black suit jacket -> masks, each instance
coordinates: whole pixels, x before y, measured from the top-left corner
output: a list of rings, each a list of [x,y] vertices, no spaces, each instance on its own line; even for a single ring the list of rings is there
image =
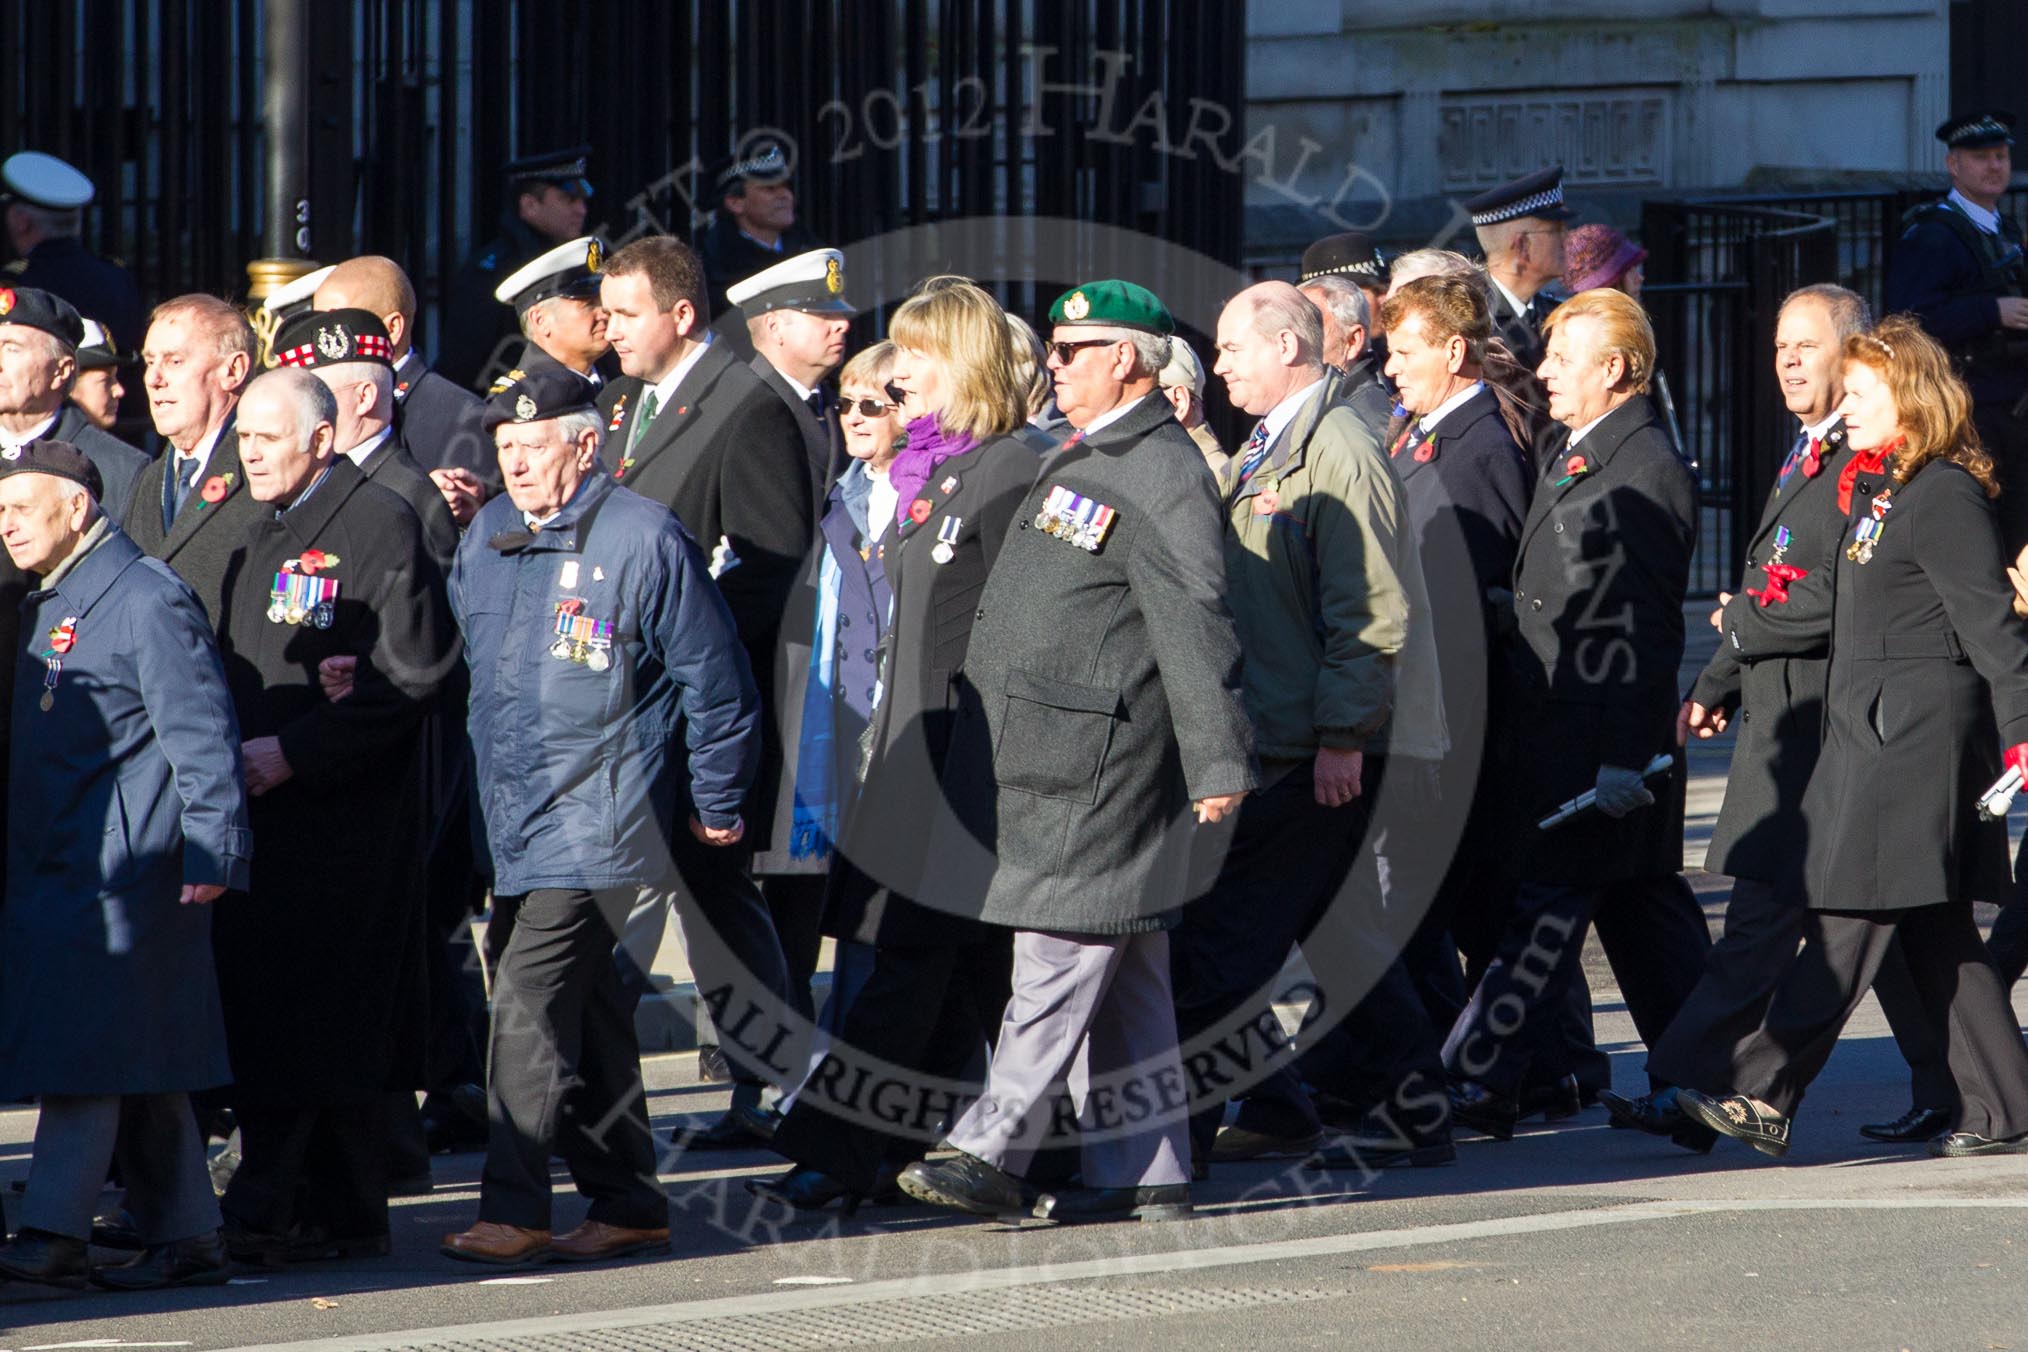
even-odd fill
[[[1731,711],[1736,738],[1725,795],[1704,864],[1708,871],[1767,881],[1796,881],[1804,829],[1800,804],[1818,759],[1823,734],[1836,562],[1848,521],[1837,494],[1838,475],[1850,459],[1840,422],[1830,429],[1814,476],[1799,468],[1787,485],[1771,491],[1750,542],[1743,581],[1723,611],[1721,644],[1693,686],[1691,698],[1708,708]],[[1763,603],[1768,581],[1766,567],[1775,561],[1804,569],[1804,576],[1788,583],[1786,600]]]
[[[393,422],[396,432],[421,470],[454,467],[469,469],[488,487],[489,493],[497,493],[503,487],[494,446],[482,425],[484,400],[425,366],[417,356],[402,373],[397,373]]]
[[[169,529],[162,527],[164,476],[171,456],[166,452],[145,467],[135,481],[123,528],[147,554],[168,564],[196,592],[215,628],[221,622],[223,598],[238,565],[238,555],[257,516],[266,510],[246,493],[243,469],[239,461],[233,415],[227,416],[202,473]],[[203,488],[215,479],[223,496],[216,503],[204,501]]]
[[[803,438],[804,448],[809,460],[814,505],[822,503],[839,468],[842,457],[842,436],[835,416],[836,398],[820,386],[816,392],[824,397],[826,414],[822,416],[815,412],[764,356],[756,355],[750,364],[759,378],[789,406]]]
[[[1610,414],[1543,472],[1524,528],[1514,572],[1515,629],[1508,668],[1517,714],[1507,746],[1516,758],[1508,778],[1519,876],[1530,881],[1591,886],[1680,869],[1681,757],[1673,783],[1654,786],[1659,803],[1617,822],[1596,811],[1546,833],[1534,824],[1564,801],[1593,787],[1601,765],[1640,768],[1659,752],[1673,751],[1679,668],[1684,644],[1683,605],[1696,533],[1697,488],[1646,398],[1638,395]]]

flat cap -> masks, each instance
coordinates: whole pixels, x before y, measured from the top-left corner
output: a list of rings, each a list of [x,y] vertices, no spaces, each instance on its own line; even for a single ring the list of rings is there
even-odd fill
[[[1521,177],[1480,193],[1464,202],[1463,207],[1470,214],[1473,226],[1484,226],[1526,217],[1534,217],[1547,220],[1567,220],[1576,214],[1565,204],[1562,189],[1563,165],[1557,164]]]
[[[844,297],[844,256],[839,250],[826,248],[806,252],[784,260],[727,288],[727,299],[750,317],[775,310],[786,309],[825,314],[853,315],[858,312]]]
[[[510,370],[490,387],[481,423],[488,434],[503,424],[523,424],[549,420],[571,413],[595,410],[594,389],[589,382],[568,369],[553,368],[534,371]]]
[[[588,179],[588,159],[592,149],[588,144],[523,155],[509,161],[503,166],[503,174],[510,186],[531,182],[552,184],[573,195],[588,199],[593,196],[593,188]]]
[[[309,369],[357,360],[392,367],[391,341],[380,317],[364,309],[344,308],[326,311],[308,310],[287,319],[276,332],[271,348],[276,365]]]
[[[1164,336],[1174,335],[1174,319],[1161,300],[1145,288],[1127,281],[1108,279],[1085,283],[1065,293],[1052,305],[1049,315],[1052,324],[1102,326],[1132,329]]]
[[[582,237],[554,247],[513,272],[493,290],[496,300],[513,306],[518,314],[545,300],[557,297],[596,298],[599,291],[599,273],[606,251],[603,241],[596,237]]]
[[[76,364],[79,371],[118,368],[124,361],[110,332],[97,320],[85,318],[81,320],[82,338],[76,349]]]
[[[2010,111],[1990,109],[1961,113],[1940,124],[1935,131],[1935,138],[1951,149],[1974,149],[2013,144],[2013,130],[2016,120]]]
[[[42,152],[22,151],[9,156],[0,165],[0,191],[6,198],[53,211],[75,210],[88,205],[95,195],[94,185],[84,173],[60,158]]]
[[[69,442],[51,439],[39,439],[22,446],[0,449],[0,478],[27,473],[41,473],[73,481],[87,489],[96,500],[103,497],[103,485],[98,469],[85,453]]]
[[[37,329],[50,334],[74,350],[84,339],[83,321],[74,307],[58,296],[36,288],[0,286],[0,325],[20,325]]]
[[[1299,282],[1306,282],[1318,276],[1340,274],[1383,284],[1388,281],[1388,267],[1385,257],[1365,233],[1356,231],[1330,235],[1318,240],[1306,249],[1301,259]]]
[[[774,139],[763,139],[716,163],[711,170],[711,176],[718,193],[722,195],[730,192],[745,180],[752,180],[767,183],[783,183],[793,175],[793,164],[782,145]]]

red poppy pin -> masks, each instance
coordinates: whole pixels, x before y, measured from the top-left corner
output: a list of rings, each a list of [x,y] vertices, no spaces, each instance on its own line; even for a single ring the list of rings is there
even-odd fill
[[[932,505],[927,498],[918,498],[911,503],[907,513],[912,521],[919,524],[925,521],[932,512]]]
[[[304,575],[313,576],[326,567],[334,565],[339,562],[338,556],[329,554],[319,549],[308,549],[296,561],[296,571]]]
[[[216,504],[226,497],[230,489],[234,473],[221,474],[208,477],[200,487],[199,494],[201,502],[208,504]]]
[[[584,599],[572,597],[559,602],[557,608],[559,613],[573,616],[581,614],[584,608]]]
[[[75,645],[75,633],[78,617],[72,616],[64,619],[60,625],[53,627],[49,632],[49,641],[52,652],[58,655],[67,654]]]
[[[1435,450],[1433,442],[1426,441],[1417,447],[1412,456],[1413,460],[1419,463],[1428,463],[1434,458]]]
[[[1567,460],[1565,466],[1565,476],[1557,481],[1552,486],[1559,487],[1569,484],[1576,478],[1587,472],[1590,468],[1582,455],[1573,454]]]

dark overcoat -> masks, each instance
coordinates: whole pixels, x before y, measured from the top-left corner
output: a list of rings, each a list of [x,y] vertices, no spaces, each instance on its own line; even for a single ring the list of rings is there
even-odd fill
[[[1523,530],[1514,575],[1515,632],[1510,643],[1508,672],[1516,717],[1505,747],[1510,825],[1518,878],[1545,883],[1589,886],[1677,871],[1681,865],[1681,756],[1675,783],[1651,785],[1659,802],[1616,821],[1595,810],[1545,833],[1535,823],[1571,797],[1593,788],[1601,765],[1641,769],[1659,752],[1673,752],[1679,671],[1685,636],[1682,610],[1697,522],[1697,488],[1646,397],[1636,396],[1608,415],[1543,471]]]
[[[814,502],[821,517],[827,488],[843,467],[842,431],[836,418],[837,398],[820,386],[814,392],[822,402],[823,414],[813,409],[764,356],[756,355],[751,364],[756,374],[789,408],[802,435],[805,452],[808,458]]]
[[[424,364],[419,356],[411,354],[411,360],[396,371],[394,429],[422,470],[457,467],[469,470],[495,494],[503,485],[494,443],[483,427],[484,400]]]
[[[1104,428],[1046,459],[977,601],[944,779],[946,804],[932,839],[934,905],[1020,929],[1113,935],[1164,928],[1187,898],[1192,801],[1250,790],[1259,782],[1251,725],[1240,690],[1240,646],[1224,599],[1223,512],[1216,483],[1165,399],[1151,394]],[[1058,486],[1115,512],[1100,544],[1090,551],[1039,527],[1035,519]]]
[[[443,495],[396,432],[385,440],[357,464],[367,479],[396,493],[409,506],[422,528],[425,545],[441,576],[447,576],[460,540],[460,531]]]
[[[84,453],[98,471],[102,482],[100,501],[106,515],[117,525],[123,523],[125,508],[139,474],[150,462],[147,455],[94,425],[76,405],[66,402],[48,438],[71,443]]]
[[[1720,645],[1692,688],[1691,698],[1710,709],[1729,710],[1736,738],[1723,801],[1705,859],[1707,871],[1766,881],[1799,882],[1805,831],[1800,805],[1817,762],[1823,736],[1836,558],[1844,543],[1848,515],[1838,504],[1838,476],[1852,456],[1844,441],[1841,421],[1828,431],[1814,476],[1799,467],[1785,486],[1772,491],[1749,543],[1744,581],[1723,612]],[[1747,588],[1766,594],[1769,564],[1785,564],[1805,571],[1786,585],[1786,599],[1764,603]]]
[[[937,907],[935,861],[929,856],[927,825],[935,820],[958,697],[958,672],[963,667],[981,595],[1015,518],[1034,483],[1040,460],[1023,441],[1006,435],[942,463],[914,501],[927,504],[919,521],[912,515],[896,524],[879,549],[894,600],[881,663],[881,701],[874,710],[863,784],[849,809],[827,906],[828,932],[885,946],[961,944],[981,938],[976,922]],[[950,544],[948,555],[940,559],[939,542]]]
[[[425,1025],[421,857],[427,823],[419,806],[418,727],[459,656],[457,639],[416,519],[399,497],[369,481],[340,456],[308,497],[280,517],[262,511],[253,523],[227,591],[220,646],[243,738],[277,737],[293,777],[250,803],[256,846],[250,888],[219,903],[214,937],[237,1095],[302,1103],[418,1086]],[[277,571],[312,547],[337,558],[323,570],[340,588],[329,629],[269,620],[270,591]],[[323,697],[317,664],[339,654],[358,658],[354,692],[335,703]]]
[[[0,917],[0,1096],[174,1092],[219,1086],[230,1077],[211,946],[211,906],[179,903],[184,883],[244,887],[251,849],[236,726],[213,634],[191,589],[112,526],[52,587],[31,593],[22,607],[22,641],[15,650],[8,886]],[[50,685],[51,632],[68,623],[73,640]]]
[[[255,518],[267,511],[247,494],[232,417],[227,417],[200,477],[167,530],[163,529],[162,514],[167,455],[156,458],[138,475],[122,527],[144,552],[169,564],[196,593],[215,629],[222,624],[224,591]],[[218,501],[206,501],[206,487],[212,485]]]
[[[1884,519],[1869,562],[1836,556],[1825,742],[1804,799],[1807,903],[1813,909],[1894,910],[1970,900],[2010,901],[2006,824],[1980,820],[1976,800],[2000,773],[2000,748],[2028,742],[2028,624],[2013,615],[1995,507],[1972,475],[1948,461],[1931,461],[1904,484],[1894,485],[1887,473],[1859,473],[1853,486],[1848,546],[1859,522],[1879,513]]]

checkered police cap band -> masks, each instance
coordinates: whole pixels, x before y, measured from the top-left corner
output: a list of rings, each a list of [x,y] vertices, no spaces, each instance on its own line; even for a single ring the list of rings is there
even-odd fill
[[[1561,206],[1565,200],[1559,185],[1523,198],[1472,214],[1471,219],[1474,226],[1485,226],[1532,215],[1546,209]]]
[[[1346,274],[1356,274],[1371,277],[1377,280],[1383,276],[1384,259],[1376,248],[1374,258],[1318,269],[1308,274],[1305,280],[1320,276]]]
[[[1973,141],[1991,141],[2003,138],[2011,141],[2012,131],[2008,125],[1989,115],[1952,131],[1947,143],[1954,148]]]

